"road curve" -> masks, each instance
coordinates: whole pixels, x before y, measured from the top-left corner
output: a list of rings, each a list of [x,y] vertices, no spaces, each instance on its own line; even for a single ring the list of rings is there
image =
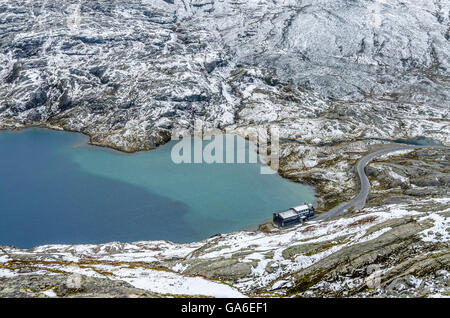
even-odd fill
[[[360,181],[360,191],[358,195],[353,199],[347,202],[342,203],[328,211],[317,216],[314,220],[321,221],[340,215],[346,212],[349,208],[354,207],[355,210],[359,210],[365,206],[366,200],[369,193],[370,188],[370,184],[364,170],[367,164],[373,159],[378,156],[392,152],[403,150],[417,149],[422,148],[435,148],[448,149],[450,148],[445,146],[417,145],[410,145],[406,146],[401,146],[380,150],[369,154],[365,156],[359,160],[356,166],[356,171]]]

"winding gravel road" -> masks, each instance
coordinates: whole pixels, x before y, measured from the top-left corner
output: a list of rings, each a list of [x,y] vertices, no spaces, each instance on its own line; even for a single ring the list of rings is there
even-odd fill
[[[324,213],[317,216],[314,220],[321,221],[343,214],[352,207],[354,207],[354,210],[358,210],[364,207],[366,202],[367,197],[369,193],[370,188],[370,184],[364,170],[367,164],[373,159],[378,156],[392,152],[403,150],[415,149],[424,148],[433,148],[450,149],[450,148],[445,146],[429,145],[409,145],[407,146],[401,146],[380,150],[369,154],[365,156],[359,160],[356,166],[357,175],[359,176],[360,184],[360,192],[355,198],[350,201],[342,203],[339,205]]]

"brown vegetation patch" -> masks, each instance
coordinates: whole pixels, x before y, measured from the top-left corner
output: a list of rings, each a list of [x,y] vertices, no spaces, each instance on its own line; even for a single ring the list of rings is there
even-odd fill
[[[312,225],[310,226],[309,226],[300,231],[302,233],[308,233],[313,231],[316,227],[317,226]]]
[[[349,224],[348,227],[353,227],[363,225],[365,224],[374,222],[378,217],[376,216],[369,216],[364,218],[363,218],[354,222]]]

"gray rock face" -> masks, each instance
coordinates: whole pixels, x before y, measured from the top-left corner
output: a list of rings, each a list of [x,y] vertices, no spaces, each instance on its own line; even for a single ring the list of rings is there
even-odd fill
[[[414,197],[435,196],[448,197],[450,176],[448,163],[450,159],[449,150],[437,149],[421,149],[399,156],[394,155],[383,159],[375,159],[373,163],[366,168],[369,177],[372,181],[372,197],[368,203],[383,204],[387,204],[390,202],[399,202],[408,198],[408,196]]]
[[[350,296],[389,297],[423,297],[431,294],[440,288],[448,288],[448,273],[449,255],[447,242],[437,243],[433,245],[423,244],[418,237],[417,233],[430,225],[415,222],[410,219],[400,219],[376,226],[365,235],[385,227],[389,230],[375,240],[366,242],[346,248],[295,274],[296,282],[290,292],[295,294],[334,297]],[[445,273],[440,276],[435,274],[440,271]]]
[[[241,278],[249,276],[252,272],[252,267],[256,267],[257,264],[250,262],[242,263],[235,259],[221,259],[217,260],[213,260],[203,261],[198,260],[185,272],[188,274],[199,274],[204,275],[209,278],[219,279],[223,280],[225,279],[231,281]]]
[[[414,136],[418,133],[447,141],[448,135],[438,133],[433,120],[447,120],[449,93],[447,86],[450,48],[448,30],[450,4],[446,1],[411,0],[407,2],[358,0],[294,1],[162,1],[74,1],[3,1],[0,6],[0,127],[8,128],[25,125],[48,124],[90,134],[92,142],[130,151],[151,148],[168,141],[173,127],[192,127],[194,117],[203,120],[207,126],[221,128],[231,125],[247,125],[280,122],[288,129],[285,137],[296,137],[295,121],[301,118],[319,118],[341,131],[341,135],[333,138]],[[416,121],[415,127],[409,122],[413,117]]]
[[[34,275],[22,276],[10,279],[0,279],[0,298],[28,298],[63,297],[67,298],[78,297],[88,297],[109,298],[113,297],[124,298],[151,297],[150,298],[158,297],[158,295],[141,289],[135,288],[126,282],[100,278],[89,277],[80,275],[57,274],[59,275]]]

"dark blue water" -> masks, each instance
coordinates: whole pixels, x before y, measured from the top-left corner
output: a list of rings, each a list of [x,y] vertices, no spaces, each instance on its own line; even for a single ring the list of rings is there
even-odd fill
[[[9,245],[24,248],[45,244],[103,243],[112,241],[167,240],[178,242],[187,242],[204,239],[214,234],[234,231],[257,224],[271,217],[272,211],[287,208],[305,201],[314,202],[314,192],[310,187],[290,182],[276,175],[260,175],[260,164],[176,164],[171,161],[170,152],[175,142],[171,142],[153,151],[128,154],[86,144],[87,138],[79,134],[39,129],[28,129],[14,132],[0,131],[0,245]]]

